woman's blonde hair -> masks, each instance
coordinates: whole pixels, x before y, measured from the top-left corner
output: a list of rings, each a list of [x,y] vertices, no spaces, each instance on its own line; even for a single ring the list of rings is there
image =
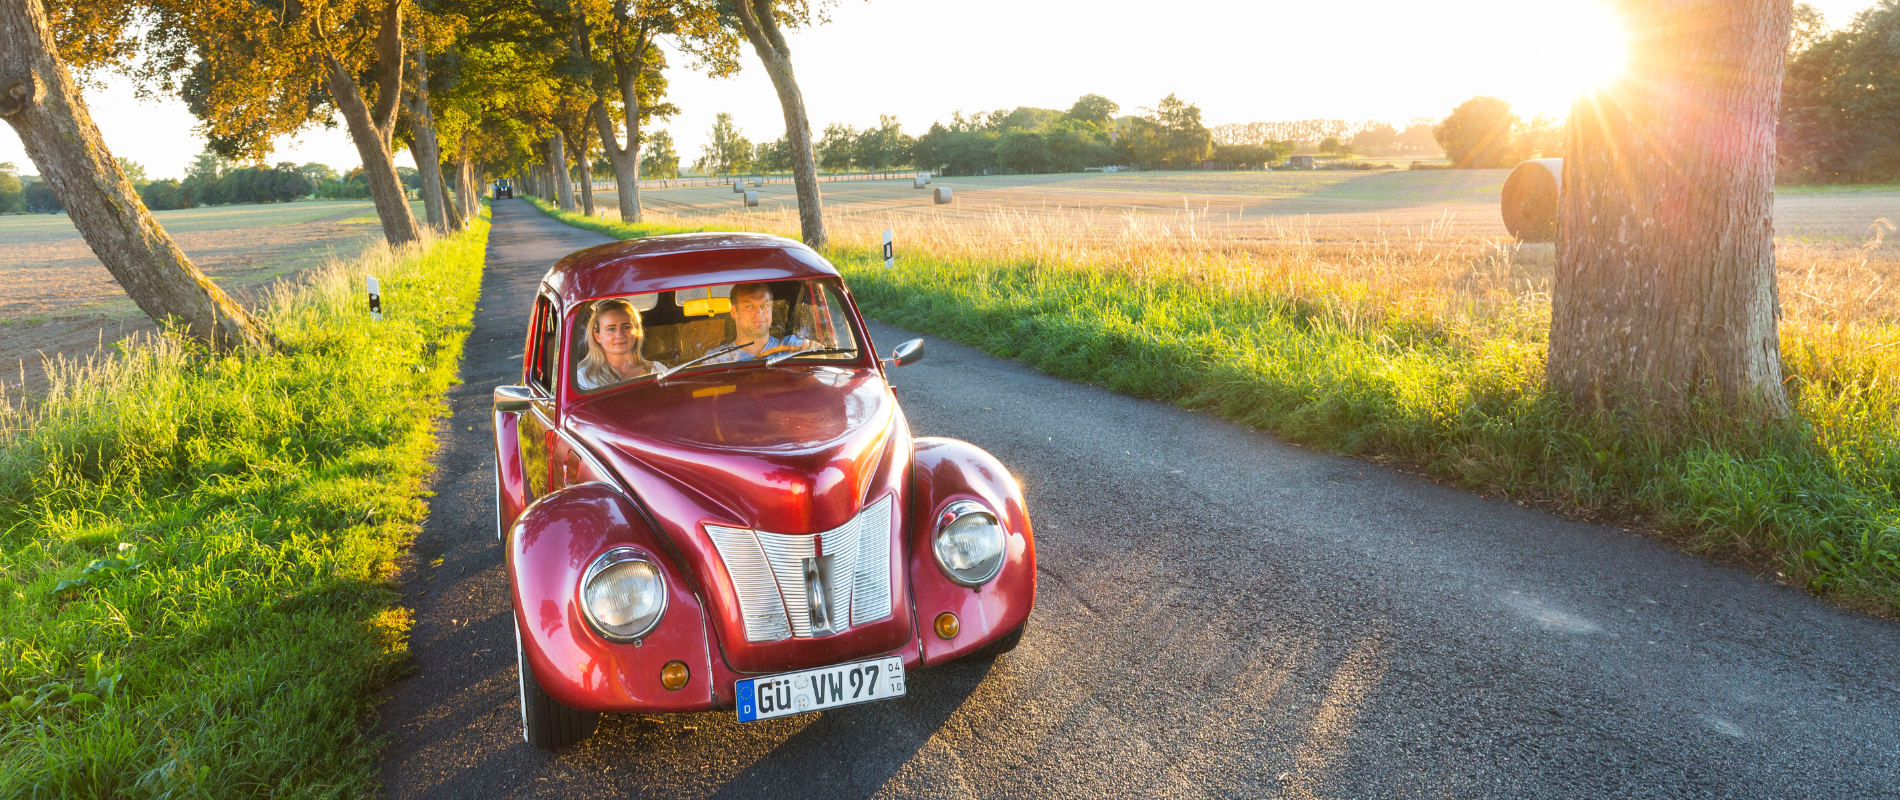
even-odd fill
[[[642,317],[627,298],[613,298],[593,302],[586,324],[586,337],[587,351],[577,369],[586,382],[596,387],[604,386],[626,380],[609,364],[606,354],[597,341],[598,323],[607,312],[618,311],[627,314],[633,325],[636,342],[632,355],[635,366],[642,374],[653,371],[653,365],[645,359],[641,352],[641,346],[645,343]]]

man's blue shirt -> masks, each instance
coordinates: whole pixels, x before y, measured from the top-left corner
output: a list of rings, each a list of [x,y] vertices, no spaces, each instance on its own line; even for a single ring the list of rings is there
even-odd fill
[[[798,346],[806,344],[808,340],[796,334],[792,334],[785,337],[776,337],[768,336],[765,343],[759,352],[764,352],[772,348],[782,346]],[[715,364],[730,363],[751,360],[757,358],[742,350],[735,350],[729,353],[709,359],[700,363],[709,364]]]

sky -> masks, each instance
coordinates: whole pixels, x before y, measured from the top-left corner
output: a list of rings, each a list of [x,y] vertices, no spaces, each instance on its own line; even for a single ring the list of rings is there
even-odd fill
[[[790,34],[792,57],[815,135],[833,121],[861,128],[877,124],[880,114],[895,115],[913,136],[960,109],[967,113],[1027,106],[1066,109],[1083,93],[1103,94],[1133,114],[1171,93],[1199,107],[1207,125],[1314,118],[1388,121],[1400,126],[1414,117],[1440,117],[1475,94],[1501,97],[1525,118],[1541,112],[1562,118],[1575,94],[1614,72],[1620,59],[1620,32],[1602,0],[1449,0],[1423,5],[1411,0],[1357,0],[1344,14],[1321,14],[1310,4],[1176,0],[1161,17],[1151,2],[1108,1],[1087,5],[1054,0],[842,0],[830,10],[832,22]],[[685,57],[671,58],[669,97],[682,113],[657,126],[670,130],[684,162],[696,157],[718,112],[732,113],[741,132],[756,142],[784,134],[783,115],[769,80],[747,45],[738,76],[713,80],[688,68]],[[122,79],[103,75],[106,87],[85,92],[95,118],[113,154],[142,163],[151,178],[179,177],[203,144],[193,118],[177,100],[140,101]],[[344,172],[362,163],[341,126],[279,141],[269,161],[322,162]],[[1873,0],[1810,0],[1833,26],[1844,26]],[[12,128],[0,125],[0,162],[14,162],[27,174],[36,173]],[[414,165],[406,152],[397,163]]]

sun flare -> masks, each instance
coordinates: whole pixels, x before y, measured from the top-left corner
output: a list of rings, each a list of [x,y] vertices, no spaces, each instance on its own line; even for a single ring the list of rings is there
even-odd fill
[[[1553,34],[1540,41],[1541,58],[1537,61],[1545,90],[1542,106],[1567,106],[1578,96],[1604,86],[1625,73],[1629,54],[1627,29],[1617,12],[1603,0],[1555,0],[1540,7],[1545,23],[1533,27]]]

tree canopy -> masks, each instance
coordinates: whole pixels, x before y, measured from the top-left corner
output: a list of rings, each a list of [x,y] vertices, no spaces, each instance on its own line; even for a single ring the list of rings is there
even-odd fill
[[[1510,166],[1521,159],[1514,134],[1519,118],[1505,101],[1490,96],[1478,96],[1464,102],[1433,129],[1435,138],[1456,168],[1490,168]]]
[[[1797,8],[1795,34],[1782,85],[1781,111],[1777,133],[1779,178],[1792,182],[1837,183],[1900,180],[1900,46],[1900,2],[1888,0],[1860,13],[1849,26],[1828,34],[1818,12],[1805,5]]]

